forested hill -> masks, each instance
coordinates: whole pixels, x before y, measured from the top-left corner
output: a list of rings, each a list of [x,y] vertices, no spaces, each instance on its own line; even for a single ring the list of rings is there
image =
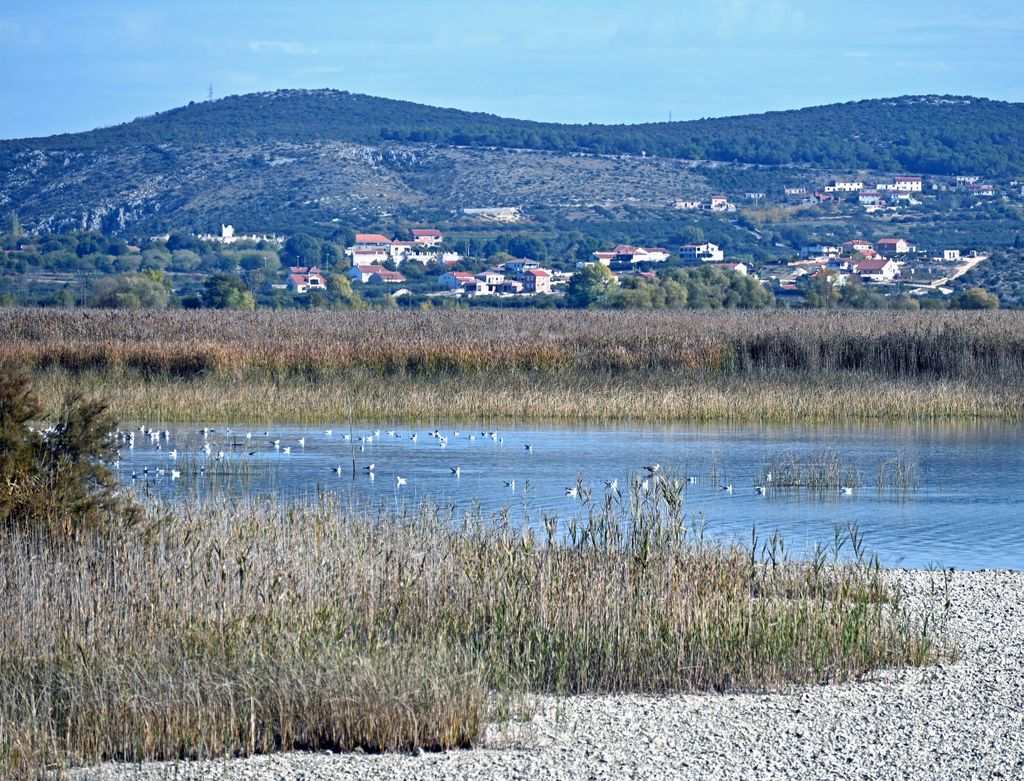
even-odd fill
[[[1024,105],[971,97],[923,96],[861,101],[788,111],[714,119],[631,125],[566,125],[513,119],[330,90],[283,90],[195,103],[114,127],[46,138],[0,141],[0,163],[10,165],[12,157],[27,150],[75,152],[112,152],[127,146],[174,147],[213,143],[343,141],[369,144],[423,142],[453,146],[523,148],[563,152],[620,153],[773,165],[804,164],[835,170],[867,169],[935,174],[971,173],[987,177],[1024,176]]]

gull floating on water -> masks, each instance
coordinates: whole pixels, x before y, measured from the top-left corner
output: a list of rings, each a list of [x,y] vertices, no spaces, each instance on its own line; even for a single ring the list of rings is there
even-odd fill
[[[849,486],[844,486],[840,488],[842,495],[853,495],[853,488]]]
[[[762,485],[754,486],[755,493],[762,496],[766,494],[766,487]]]
[[[325,436],[329,436],[328,437],[332,436],[334,430],[330,429],[325,429],[324,432]]]
[[[515,490],[516,482],[513,478],[512,480],[504,481],[504,485],[514,491]]]
[[[656,462],[650,465],[644,466],[642,468],[651,474],[655,474],[661,469],[661,465]]]
[[[453,474],[457,477],[461,477],[461,469],[460,465],[455,467],[450,467],[452,474]]]
[[[363,467],[363,470],[372,473],[375,469],[375,465],[376,464],[372,463],[368,465]]]
[[[575,497],[574,498],[578,496],[578,487],[574,486],[575,487],[569,487],[565,488],[565,496]]]
[[[403,477],[399,476],[396,475],[396,484],[397,486],[401,486],[406,485],[407,481],[407,479]]]
[[[733,488],[732,484],[727,484],[722,486],[721,487],[721,491],[732,494],[731,493],[733,492]]]

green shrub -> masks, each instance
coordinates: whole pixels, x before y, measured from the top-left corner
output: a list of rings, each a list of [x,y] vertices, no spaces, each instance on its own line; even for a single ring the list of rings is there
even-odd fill
[[[52,419],[44,418],[42,406],[32,390],[27,376],[21,372],[6,370],[0,376],[0,529],[9,530],[15,527],[39,529],[49,535],[69,536],[84,528],[100,526],[119,516],[130,520],[135,513],[129,501],[118,494],[116,478],[108,465],[116,458],[116,444],[113,436],[115,422],[105,403],[75,394],[68,396]]]

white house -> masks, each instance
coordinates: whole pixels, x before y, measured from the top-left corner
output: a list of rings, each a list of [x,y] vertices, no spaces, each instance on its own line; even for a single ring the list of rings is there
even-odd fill
[[[863,182],[857,181],[845,181],[835,180],[824,188],[826,193],[839,192],[844,192],[849,193],[862,191],[864,187]]]
[[[887,238],[878,240],[876,247],[878,253],[884,256],[890,256],[904,254],[911,252],[913,248],[907,241],[901,238]]]
[[[298,294],[303,294],[311,290],[326,290],[327,286],[324,277],[316,266],[312,267],[290,267],[288,277],[286,281],[286,286],[294,292]]]
[[[714,266],[718,268],[722,268],[728,270],[733,271],[743,276],[747,276],[748,272],[748,267],[743,262],[730,262],[726,263],[715,263]]]
[[[450,271],[438,276],[438,283],[452,290],[463,287],[467,283],[474,279],[473,275],[467,272],[454,271]]]
[[[733,205],[729,203],[727,196],[723,195],[712,195],[709,200],[709,204],[708,208],[712,211],[727,211],[736,209]]]
[[[840,247],[832,245],[827,245],[818,244],[814,245],[804,246],[801,250],[801,256],[804,258],[829,257],[834,257],[839,255],[843,252]]]
[[[896,261],[889,258],[866,259],[855,264],[856,273],[864,280],[878,283],[891,282],[899,277],[899,265]]]
[[[875,190],[863,190],[858,193],[857,199],[859,204],[863,206],[876,206],[881,205],[883,197],[879,191]]]
[[[845,242],[841,245],[844,251],[845,252],[851,254],[861,252],[859,253],[864,253],[873,251],[873,247],[872,243],[867,241],[858,239]]]
[[[639,247],[628,245],[620,245],[609,251],[599,251],[593,253],[594,257],[604,265],[608,265],[612,262],[626,262],[630,263],[653,262],[664,262],[671,256],[668,250],[660,247]]]
[[[436,229],[413,229],[412,232],[414,243],[421,246],[433,247],[439,244],[443,241],[443,235],[441,231]]]
[[[353,267],[363,265],[379,264],[393,258],[389,248],[365,246],[367,247],[354,246],[347,249],[346,253],[351,260]]]
[[[942,260],[949,262],[955,262],[961,260],[961,252],[957,249],[944,249],[942,253]]]
[[[396,265],[400,264],[405,258],[408,253],[415,251],[418,245],[414,242],[395,239],[390,243],[389,250],[390,258],[395,261]]]
[[[880,191],[915,192],[922,192],[923,182],[921,177],[905,176],[894,177],[892,183],[878,183],[876,189]]]
[[[702,244],[688,244],[681,247],[679,254],[680,258],[685,262],[720,262],[724,260],[724,252],[716,245],[712,243],[704,243]]]
[[[701,205],[701,200],[696,200],[678,199],[674,201],[674,209],[693,210],[700,209]]]
[[[476,275],[474,279],[483,285],[487,293],[494,293],[505,281],[505,275],[496,269],[489,269]],[[478,288],[477,292],[480,292]]]

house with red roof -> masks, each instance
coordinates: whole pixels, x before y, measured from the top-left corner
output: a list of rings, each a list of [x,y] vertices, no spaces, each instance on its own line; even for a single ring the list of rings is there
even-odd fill
[[[348,275],[349,279],[354,282],[367,283],[373,275],[388,270],[381,265],[371,264],[368,265],[360,265],[354,266],[349,270]]]
[[[443,235],[441,231],[437,229],[412,229],[412,234],[414,243],[420,246],[424,246],[433,247],[443,242]]]
[[[735,210],[735,205],[730,204],[726,195],[714,195],[710,197],[708,204],[708,209],[712,211],[730,211]]]
[[[393,271],[382,269],[371,274],[368,280],[371,283],[401,283],[406,281],[406,277],[398,271]]]
[[[873,246],[871,242],[857,239],[845,242],[841,245],[845,254],[849,254],[860,253],[864,253],[873,251]]]
[[[314,266],[312,267],[290,267],[288,276],[286,282],[287,287],[297,294],[304,294],[311,290],[327,290],[326,281],[318,268]]]
[[[521,272],[520,279],[523,284],[523,292],[530,294],[542,294],[551,292],[552,275],[548,270],[540,268],[528,268]]]
[[[886,238],[878,240],[876,247],[878,253],[884,256],[890,256],[904,254],[913,251],[914,247],[905,240],[901,238]]]
[[[900,268],[898,263],[890,258],[873,258],[854,263],[854,270],[863,280],[879,283],[891,282],[900,277]]]
[[[356,233],[355,246],[366,247],[381,247],[387,249],[391,244],[391,239],[381,234],[373,233]]]
[[[458,271],[448,271],[438,277],[439,284],[452,290],[462,288],[466,283],[471,282],[474,278],[471,273]]]

